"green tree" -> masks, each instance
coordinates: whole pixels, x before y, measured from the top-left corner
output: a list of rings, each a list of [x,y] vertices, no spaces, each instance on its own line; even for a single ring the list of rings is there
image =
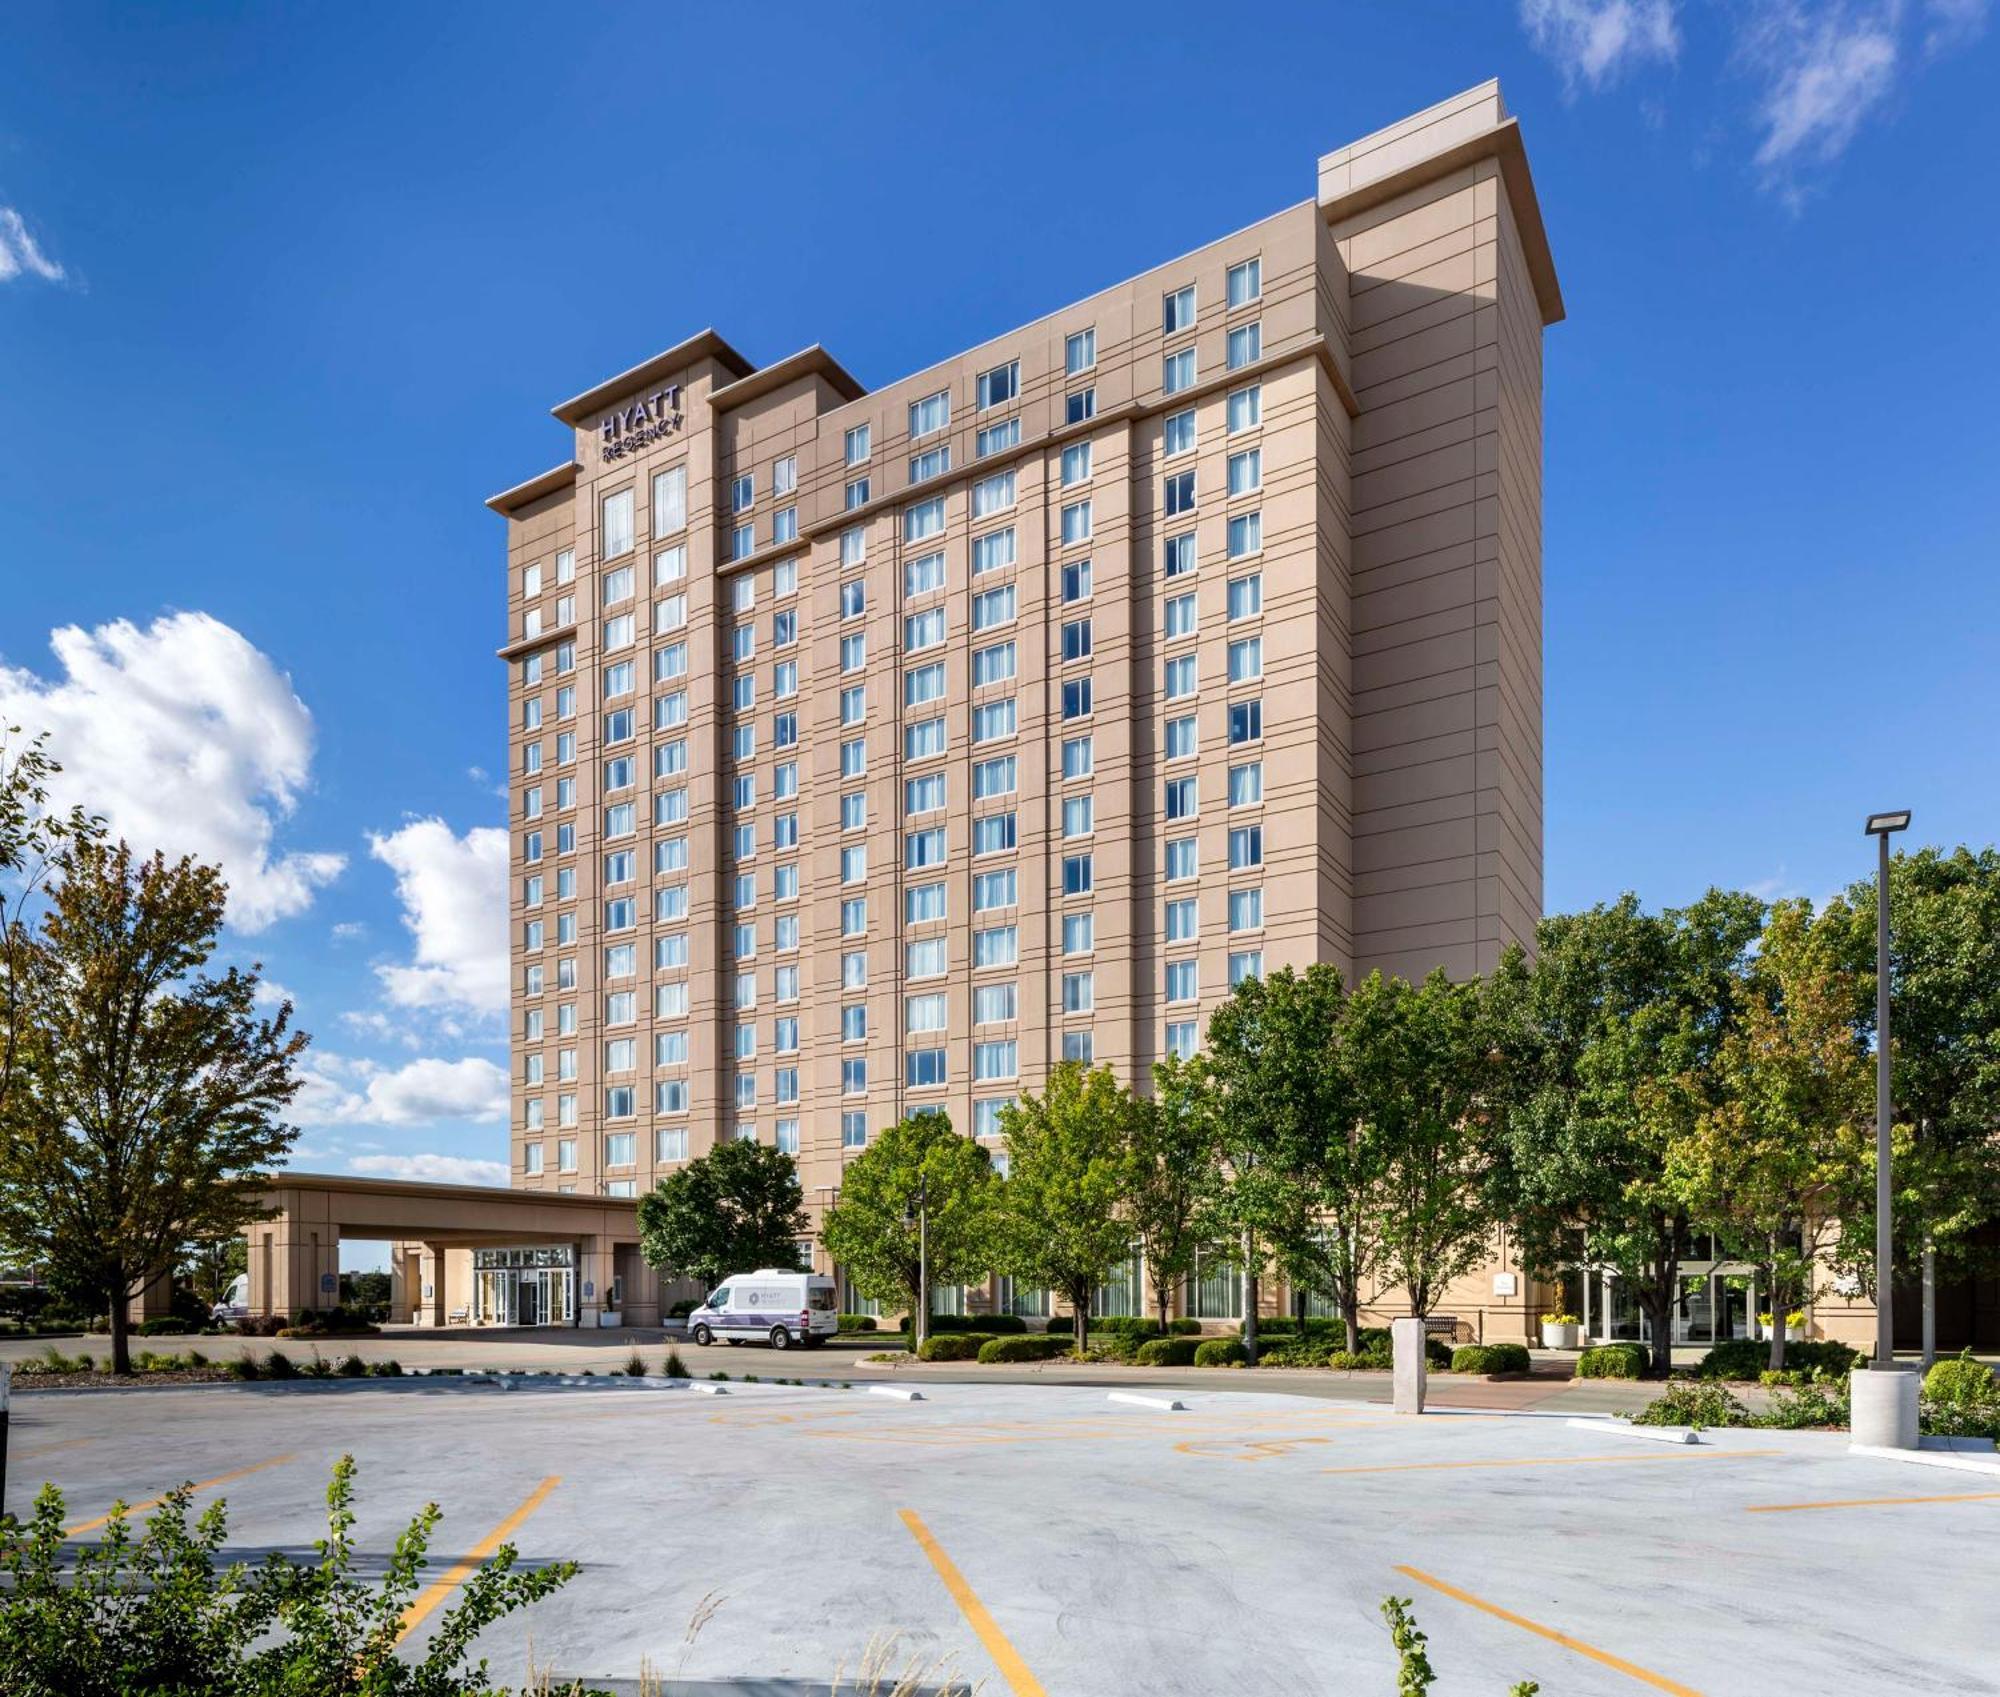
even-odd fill
[[[1349,1349],[1357,1347],[1360,1293],[1379,1265],[1384,1158],[1381,1143],[1363,1117],[1341,1039],[1345,996],[1339,971],[1328,964],[1312,964],[1301,974],[1289,968],[1240,984],[1209,1019],[1208,1062],[1217,1091],[1217,1119],[1230,1177],[1220,1212],[1234,1223],[1245,1268],[1245,1339],[1255,1356],[1256,1275],[1265,1244],[1293,1284],[1328,1296],[1345,1322]]]
[[[17,987],[22,960],[15,947],[25,936],[27,914],[43,893],[62,845],[101,834],[97,823],[75,808],[66,817],[50,814],[47,804],[47,781],[61,769],[47,753],[45,736],[24,739],[20,726],[0,727],[0,1104],[4,1104],[18,1046]]]
[[[1496,1211],[1510,1222],[1526,1266],[1550,1278],[1579,1261],[1611,1270],[1627,1283],[1651,1327],[1653,1376],[1668,1375],[1680,1262],[1692,1221],[1685,1197],[1668,1173],[1668,1154],[1711,1103],[1715,1059],[1738,1014],[1737,979],[1763,921],[1763,904],[1747,894],[1711,891],[1688,908],[1647,915],[1634,897],[1541,922],[1533,966],[1514,950],[1503,962],[1491,990],[1502,1024],[1502,1161],[1492,1177]]]
[[[1872,1179],[1868,1153],[1872,1095],[1871,1070],[1853,1018],[1854,986],[1840,959],[1844,912],[1815,922],[1808,902],[1781,902],[1771,911],[1755,954],[1738,985],[1743,1009],[1715,1053],[1713,1084],[1689,1079],[1688,1093],[1707,1100],[1692,1129],[1668,1153],[1667,1172],[1697,1223],[1719,1232],[1737,1257],[1756,1267],[1772,1313],[1769,1366],[1784,1367],[1785,1314],[1814,1298],[1824,1257]]]
[[[920,1225],[931,1287],[968,1283],[992,1273],[997,1259],[996,1216],[999,1182],[986,1149],[955,1131],[944,1113],[914,1113],[879,1133],[843,1170],[839,1197],[822,1222],[822,1242],[853,1286],[873,1301],[899,1306],[919,1323]],[[920,1223],[918,1202],[920,1190],[924,1199]]]
[[[1168,1323],[1173,1295],[1194,1267],[1198,1250],[1214,1236],[1213,1212],[1221,1187],[1221,1154],[1212,1093],[1204,1061],[1175,1056],[1155,1066],[1153,1095],[1136,1106],[1133,1185],[1126,1209],[1133,1241],[1138,1245],[1162,1330]]]
[[[1000,1113],[1011,1161],[1004,1189],[1005,1217],[1003,1257],[1006,1270],[1064,1297],[1071,1305],[1077,1350],[1086,1348],[1092,1295],[1131,1254],[1134,1227],[1127,1211],[1135,1186],[1142,1110],[1130,1091],[1119,1085],[1109,1067],[1086,1068],[1079,1062],[1062,1062],[1051,1071],[1041,1096],[1027,1093]]]
[[[1491,1103],[1497,1079],[1488,998],[1480,981],[1453,982],[1439,969],[1417,986],[1376,973],[1355,988],[1342,1014],[1341,1045],[1355,1088],[1358,1117],[1381,1150],[1381,1271],[1406,1290],[1412,1315],[1427,1316],[1450,1281],[1475,1270],[1487,1256],[1490,1240],[1489,1174],[1496,1148]]]
[[[1911,1128],[1912,1147],[1895,1155],[1897,1241],[1949,1276],[1991,1272],[1996,1256],[1987,1227],[2000,1217],[2000,851],[1960,847],[1947,853],[1933,846],[1893,856],[1890,870],[1893,1119]],[[1876,894],[1873,878],[1855,883],[1838,909],[1846,918],[1845,960],[1855,974],[1857,1026],[1872,1043],[1875,1028]],[[1838,1260],[1871,1288],[1875,1285],[1873,1188],[1850,1215]],[[1923,1284],[1926,1349],[1934,1340],[1934,1277]]]
[[[82,836],[63,845],[55,886],[35,932],[20,924],[9,942],[16,1048],[14,1077],[0,1113],[0,1253],[48,1268],[55,1282],[93,1292],[110,1306],[113,1371],[129,1372],[127,1301],[172,1267],[190,1244],[231,1234],[258,1216],[269,1169],[298,1135],[277,1118],[300,1087],[292,1066],[309,1039],[289,1029],[289,1002],[267,1021],[256,1013],[257,969],[207,972],[224,918],[226,888],[217,870],[192,861],[136,860],[127,846]]]
[[[734,1272],[799,1264],[798,1240],[808,1232],[810,1224],[794,1157],[773,1147],[747,1140],[729,1139],[660,1181],[637,1205],[641,1252],[667,1278],[694,1278],[710,1291]]]

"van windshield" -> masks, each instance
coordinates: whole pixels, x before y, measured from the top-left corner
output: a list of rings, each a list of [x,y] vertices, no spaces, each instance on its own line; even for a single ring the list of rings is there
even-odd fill
[[[705,1305],[711,1309],[725,1309],[728,1305],[730,1292],[728,1286],[723,1286],[708,1295]]]

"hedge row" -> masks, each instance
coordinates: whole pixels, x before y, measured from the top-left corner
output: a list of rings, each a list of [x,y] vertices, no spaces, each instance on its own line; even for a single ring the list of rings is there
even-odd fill
[[[1152,1339],[1139,1346],[1136,1356],[1137,1364],[1144,1366],[1185,1366],[1194,1364],[1202,1340],[1188,1334]]]
[[[1519,1342],[1461,1346],[1452,1352],[1450,1367],[1451,1372],[1481,1375],[1514,1373],[1525,1374],[1531,1370],[1531,1360],[1527,1347]]]
[[[1047,1333],[997,1337],[990,1340],[978,1350],[977,1361],[988,1364],[1039,1361],[1060,1357],[1068,1352],[1068,1346],[1062,1338]]]
[[[1650,1363],[1650,1350],[1640,1343],[1621,1342],[1584,1349],[1578,1357],[1575,1372],[1577,1378],[1601,1378],[1638,1379],[1643,1377]]]
[[[1714,1345],[1695,1368],[1697,1377],[1705,1379],[1756,1382],[1769,1365],[1769,1343],[1748,1339],[1731,1339]],[[1850,1373],[1861,1354],[1841,1343],[1828,1340],[1788,1342],[1785,1348],[1785,1368],[1806,1373],[1821,1372],[1837,1376]]]

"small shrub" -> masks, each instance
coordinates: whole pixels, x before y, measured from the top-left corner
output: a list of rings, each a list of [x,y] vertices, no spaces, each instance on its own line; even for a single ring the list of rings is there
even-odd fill
[[[1956,1358],[1937,1360],[1924,1376],[1921,1388],[1922,1398],[1936,1403],[1982,1404],[2000,1399],[2000,1383],[1993,1372],[1972,1357],[1968,1349]]]
[[[1260,1348],[1257,1365],[1261,1367],[1290,1368],[1319,1368],[1328,1365],[1330,1353],[1325,1344],[1311,1339],[1282,1339],[1269,1348]]]
[[[1758,1383],[1769,1362],[1769,1344],[1746,1338],[1721,1341],[1706,1352],[1694,1371],[1702,1379]],[[1785,1351],[1785,1370],[1813,1376],[1823,1375],[1846,1376],[1860,1359],[1859,1352],[1832,1340],[1788,1342]]]
[[[1211,1338],[1198,1343],[1194,1353],[1194,1364],[1198,1367],[1231,1367],[1248,1365],[1250,1355],[1240,1338]]]
[[[1458,1346],[1451,1354],[1450,1367],[1451,1372],[1484,1375],[1491,1374],[1528,1373],[1531,1369],[1531,1359],[1525,1345],[1518,1343],[1495,1343],[1491,1344]]]
[[[1149,1336],[1160,1335],[1160,1327],[1156,1320],[1143,1316],[1106,1316],[1094,1318],[1090,1321],[1090,1332],[1111,1335],[1130,1335]]]
[[[668,1351],[663,1367],[664,1376],[671,1379],[686,1379],[690,1377],[689,1371],[676,1349]]]
[[[371,1370],[373,1376],[388,1378],[398,1378],[404,1376],[404,1370],[397,1360],[390,1358],[374,1364]]]
[[[635,1350],[628,1354],[623,1370],[626,1376],[636,1378],[646,1377],[646,1364],[639,1351]]]
[[[1642,1344],[1626,1342],[1608,1344],[1584,1349],[1578,1357],[1574,1374],[1579,1378],[1640,1379],[1650,1363],[1650,1351]]]
[[[1034,1335],[1002,1335],[989,1339],[977,1350],[976,1359],[982,1364],[997,1364],[1039,1361],[1054,1359],[1065,1353],[1064,1341],[1048,1334]]]
[[[247,1381],[256,1380],[262,1378],[262,1367],[254,1355],[246,1353],[235,1358],[228,1364],[229,1370],[236,1379]]]
[[[1357,1348],[1364,1352],[1374,1349],[1392,1350],[1392,1333],[1388,1327],[1358,1327],[1357,1332]]]
[[[145,1320],[135,1329],[137,1335],[144,1337],[171,1335],[186,1335],[196,1329],[187,1319],[168,1316]]]
[[[1775,1391],[1770,1409],[1750,1422],[1761,1427],[1789,1430],[1830,1428],[1845,1429],[1851,1425],[1849,1386],[1844,1381],[1838,1384],[1808,1383],[1795,1388],[1780,1388]]]
[[[1454,1347],[1440,1337],[1427,1335],[1424,1342],[1424,1351],[1428,1368],[1435,1371],[1450,1371]]]
[[[1190,1318],[1176,1318],[1168,1321],[1168,1334],[1176,1336],[1200,1336],[1204,1330],[1201,1320]]]
[[[1741,1426],[1749,1423],[1749,1413],[1743,1404],[1721,1385],[1711,1382],[1676,1380],[1649,1407],[1632,1417],[1633,1423],[1652,1426],[1686,1426],[1697,1428]]]
[[[839,1332],[846,1333],[852,1332],[871,1333],[876,1331],[878,1323],[874,1315],[843,1313],[837,1316],[837,1328]]]
[[[1136,1355],[1137,1363],[1142,1366],[1185,1366],[1194,1364],[1200,1343],[1194,1336],[1178,1335],[1150,1340],[1140,1346]]]
[[[1388,1371],[1393,1369],[1393,1357],[1392,1352],[1376,1349],[1351,1352],[1344,1350],[1334,1350],[1329,1352],[1326,1363],[1332,1369],[1343,1371]]]
[[[369,1376],[369,1366],[359,1355],[350,1353],[339,1362],[338,1374],[343,1377],[354,1378]]]
[[[667,1312],[669,1318],[686,1319],[697,1307],[701,1306],[701,1299],[691,1298],[683,1298],[670,1304]]]
[[[299,1367],[282,1351],[272,1350],[262,1365],[262,1377],[274,1380],[291,1380],[300,1377]]]
[[[980,1349],[990,1339],[988,1334],[953,1331],[938,1334],[927,1338],[917,1352],[919,1360],[929,1362],[950,1362],[976,1359]]]

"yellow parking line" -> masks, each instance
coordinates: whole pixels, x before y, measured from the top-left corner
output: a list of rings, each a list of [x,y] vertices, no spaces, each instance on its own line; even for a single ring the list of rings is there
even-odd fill
[[[1413,1567],[1399,1564],[1396,1571],[1426,1586],[1489,1615],[1541,1637],[1672,1697],[1703,1697],[1699,1692],[1578,1639],[1503,1608]]]
[[[204,1491],[262,1470],[277,1466],[294,1459],[294,1453],[288,1453],[236,1469],[203,1481],[191,1483],[189,1489],[194,1492]],[[65,1529],[65,1537],[74,1537],[97,1529],[109,1523],[111,1515],[107,1514],[68,1525]],[[125,1506],[128,1516],[145,1512],[165,1501],[167,1492],[157,1497]]]
[[[1764,1514],[1881,1506],[1987,1501],[2000,1499],[2000,1491],[1918,1496],[1896,1496],[1783,1504],[1754,1505],[1747,1507],[1746,1512]]]
[[[1046,1692],[953,1563],[915,1512],[906,1508],[897,1512],[932,1564],[946,1588],[998,1668],[1013,1697],[1046,1697]]]
[[[399,1644],[412,1633],[449,1593],[463,1581],[525,1522],[560,1482],[560,1476],[551,1476],[543,1479],[527,1499],[464,1557],[416,1598],[404,1612],[396,1640]]]
[[[1367,1474],[1433,1470],[1491,1469],[1568,1466],[1575,1465],[1638,1465],[1670,1463],[1694,1458],[1669,1454],[1468,1460],[1322,1468],[1318,1471],[1327,1474]],[[1700,1459],[1710,1462],[1785,1453],[1773,1448],[1713,1452]]]

